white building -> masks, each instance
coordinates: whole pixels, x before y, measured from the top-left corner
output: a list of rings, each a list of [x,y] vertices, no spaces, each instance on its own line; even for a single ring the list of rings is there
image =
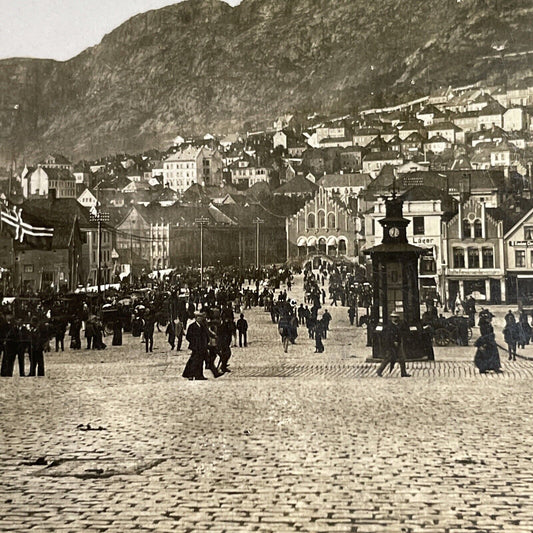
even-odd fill
[[[220,185],[222,181],[222,158],[219,152],[206,147],[194,148],[196,147],[189,147],[181,151],[176,152],[163,162],[163,185],[181,193],[185,192],[191,185],[196,184],[209,186],[210,185]]]

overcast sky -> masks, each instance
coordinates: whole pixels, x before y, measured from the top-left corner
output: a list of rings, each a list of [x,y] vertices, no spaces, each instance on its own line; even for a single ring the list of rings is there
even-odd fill
[[[34,57],[64,60],[71,58],[86,48],[99,43],[103,36],[108,33],[135,14],[173,4],[181,0],[0,0],[0,58],[15,57]],[[223,0],[232,5],[237,5],[242,0]]]

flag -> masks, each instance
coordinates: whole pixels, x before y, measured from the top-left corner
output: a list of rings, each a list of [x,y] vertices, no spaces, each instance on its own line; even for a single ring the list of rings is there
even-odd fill
[[[54,229],[52,228],[31,224],[28,220],[23,218],[23,212],[22,208],[15,206],[0,206],[0,219],[2,224],[2,228],[6,229],[16,242],[25,244],[32,248],[51,248]]]

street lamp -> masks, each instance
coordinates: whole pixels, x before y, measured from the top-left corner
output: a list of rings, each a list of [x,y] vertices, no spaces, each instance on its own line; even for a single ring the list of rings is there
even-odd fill
[[[201,286],[203,286],[203,231],[204,225],[207,225],[210,221],[210,219],[206,217],[200,217],[195,219],[195,223],[199,225],[200,227],[200,270],[201,282]]]
[[[98,203],[95,208],[90,214],[90,220],[97,223],[98,230],[97,231],[97,283],[98,301],[101,305],[101,272],[102,252],[101,248],[102,240],[102,222],[109,222],[109,213],[100,211],[100,204]]]
[[[264,220],[263,220],[258,217],[257,216],[254,220],[254,224],[256,224],[256,268],[258,271],[260,263],[259,240],[259,230],[260,224],[264,224]]]

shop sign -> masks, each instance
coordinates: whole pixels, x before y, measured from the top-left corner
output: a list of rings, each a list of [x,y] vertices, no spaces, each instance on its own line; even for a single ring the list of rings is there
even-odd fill
[[[435,244],[435,238],[429,237],[413,237],[413,243],[416,244],[422,244],[431,245]]]

